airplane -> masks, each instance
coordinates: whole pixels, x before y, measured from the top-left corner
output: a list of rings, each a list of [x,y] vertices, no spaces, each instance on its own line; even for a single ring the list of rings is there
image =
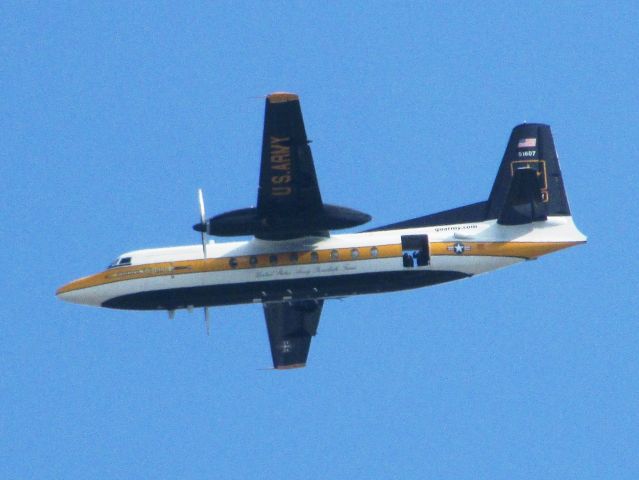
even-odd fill
[[[206,219],[202,191],[198,191],[201,221],[192,227],[201,234],[201,244],[139,250],[121,254],[103,271],[68,283],[57,290],[56,295],[67,302],[118,309],[168,311],[171,319],[178,309],[204,308],[206,328],[209,332],[209,307],[237,304],[255,303],[263,306],[274,368],[278,370],[305,367],[312,337],[316,334],[324,301],[356,295],[397,291],[461,280],[587,242],[572,220],[550,126],[528,122],[513,128],[488,200],[355,233],[335,234],[331,231],[360,226],[371,220],[371,216],[357,210],[323,203],[297,94],[276,91],[266,97],[257,206],[231,211]],[[208,235],[224,237],[251,236],[249,241],[215,243]]]

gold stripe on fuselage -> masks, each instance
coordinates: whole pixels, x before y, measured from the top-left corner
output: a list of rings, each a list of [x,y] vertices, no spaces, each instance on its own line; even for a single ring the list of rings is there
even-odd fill
[[[460,241],[458,242],[436,242],[430,244],[430,252],[432,256],[459,255],[454,249],[455,245],[460,244],[466,249],[462,254],[464,256],[482,256],[505,257],[514,257],[526,259],[533,259],[543,255],[576,245],[581,242],[474,242]]]
[[[342,261],[352,261],[369,260],[375,258],[389,258],[401,256],[401,245],[397,244],[369,247],[353,247],[317,250],[311,251],[297,251],[235,256],[228,256],[217,258],[185,260],[181,261],[165,262],[114,268],[76,280],[58,289],[57,294],[125,280],[171,275],[172,276],[193,273],[200,273],[274,267],[283,267],[301,265],[334,263]],[[270,260],[273,256],[277,257],[275,263]]]
[[[73,281],[58,289],[57,294],[126,280],[199,273],[300,265],[323,264],[347,261],[357,261],[401,257],[402,253],[401,243],[378,246],[352,247],[296,252],[284,252],[269,254],[248,255],[154,263],[127,267],[117,267]],[[581,242],[434,242],[429,244],[431,256],[462,256],[467,257],[478,256],[511,257],[531,259],[575,245]],[[457,244],[463,245],[464,251],[460,254],[454,249]],[[278,261],[271,261],[274,255]]]

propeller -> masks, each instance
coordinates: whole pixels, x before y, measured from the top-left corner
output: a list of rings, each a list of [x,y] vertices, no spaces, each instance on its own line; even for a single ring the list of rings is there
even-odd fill
[[[201,237],[203,252],[203,257],[205,260],[208,258],[207,251],[207,247],[209,242],[207,229],[207,222],[202,189],[198,189],[198,195],[200,214],[200,224],[195,226],[195,229],[201,231]],[[204,319],[206,331],[207,335],[210,335],[210,320],[209,309],[206,305],[204,308]]]
[[[205,260],[207,257],[207,249],[208,237],[207,226],[206,215],[203,197],[202,189],[198,189],[198,196],[200,212],[201,226],[200,233],[201,231],[201,237],[203,252],[203,256]]]

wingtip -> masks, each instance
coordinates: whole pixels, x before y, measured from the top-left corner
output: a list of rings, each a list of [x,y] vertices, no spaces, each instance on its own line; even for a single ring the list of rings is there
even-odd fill
[[[295,363],[297,364],[279,365],[274,368],[276,370],[286,370],[291,369],[302,368],[306,366],[306,364],[304,363]]]
[[[283,103],[293,101],[298,101],[300,97],[296,94],[287,92],[274,92],[266,96],[267,100],[271,103]]]

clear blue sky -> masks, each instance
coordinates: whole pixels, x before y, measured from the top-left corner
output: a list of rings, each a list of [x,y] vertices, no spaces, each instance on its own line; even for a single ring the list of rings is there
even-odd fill
[[[567,479],[636,478],[639,474],[639,355],[637,231],[639,108],[639,9],[634,2],[491,2],[479,10],[474,2],[316,4],[309,2],[210,2],[179,6],[156,2],[17,2],[0,5],[0,89],[2,317],[0,340],[0,477],[10,479],[109,478],[309,478]],[[181,312],[170,322],[165,314],[94,309],[59,302],[53,292],[64,283],[102,268],[119,253],[138,248],[196,243],[197,187],[203,187],[210,214],[255,204],[263,113],[263,94],[284,90],[299,93],[324,200],[369,212],[378,225],[486,199],[512,126],[525,121],[547,122],[553,129],[573,214],[589,244],[474,279],[427,289],[327,302],[306,368],[285,373],[260,370],[271,362],[261,307],[243,306],[214,309],[211,337],[206,337],[200,312]]]

